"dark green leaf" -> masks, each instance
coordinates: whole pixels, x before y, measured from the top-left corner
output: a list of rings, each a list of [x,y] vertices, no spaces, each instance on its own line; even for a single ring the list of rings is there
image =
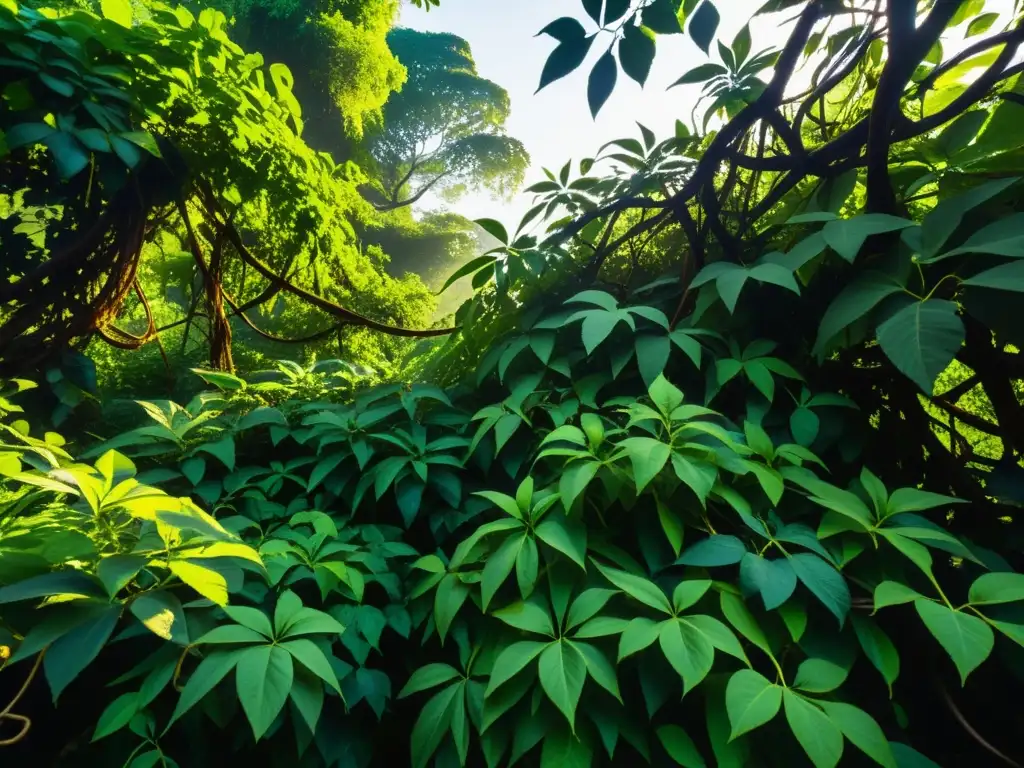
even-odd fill
[[[683,32],[679,19],[680,0],[654,0],[654,2],[644,8],[642,12],[642,24],[658,34],[678,34]]]
[[[598,113],[607,101],[614,89],[617,77],[618,68],[611,49],[599,58],[591,72],[588,80],[587,97],[592,116],[596,118]]]
[[[267,645],[247,649],[239,657],[236,669],[236,682],[238,698],[253,730],[254,737],[257,741],[263,736],[285,704],[292,686],[294,672],[292,656],[281,647]]]
[[[885,214],[863,214],[849,219],[839,219],[827,222],[822,232],[826,243],[849,263],[853,262],[867,238],[873,235],[904,229],[914,225],[913,221]]]
[[[796,589],[797,579],[794,569],[786,557],[772,560],[747,552],[743,556],[740,562],[740,582],[745,594],[761,593],[766,610],[773,610],[785,603]]]
[[[981,619],[963,612],[954,610],[943,604],[924,599],[918,599],[914,603],[918,613],[927,628],[947,652],[960,673],[962,684],[966,684],[967,676],[988,657],[994,647],[994,636],[990,627]]]
[[[851,596],[845,578],[832,566],[816,555],[808,553],[799,553],[788,558],[798,578],[836,617],[842,627],[851,606]]]
[[[729,535],[713,535],[688,548],[676,563],[683,565],[710,567],[732,565],[740,562],[747,552],[746,545],[737,537]]]
[[[49,647],[43,661],[43,668],[55,703],[61,692],[98,656],[110,637],[120,618],[120,607],[112,606],[102,614],[79,625],[53,642]]]
[[[690,19],[688,30],[691,38],[698,47],[707,55],[711,43],[715,36],[720,22],[720,15],[712,0],[705,0]]]
[[[624,73],[642,86],[646,84],[656,52],[656,42],[646,29],[632,25],[627,25],[623,31],[623,35],[619,43],[619,61]]]
[[[463,697],[463,688],[461,684],[453,684],[434,695],[423,708],[412,729],[411,740],[412,761],[414,768],[425,768],[447,732],[452,721],[457,697]]]
[[[964,325],[957,313],[957,305],[951,301],[931,299],[907,305],[877,328],[878,343],[887,356],[899,370],[912,380],[928,395],[932,394],[935,380],[954,358],[962,345],[965,337]]]
[[[550,55],[545,64],[537,91],[566,76],[579,67],[585,59],[595,37],[586,37],[583,28],[579,26],[579,35],[566,36]]]
[[[867,658],[882,675],[890,689],[897,678],[900,670],[900,661],[898,652],[888,635],[882,630],[872,618],[853,614],[852,619],[853,627],[859,642]]]
[[[791,690],[786,689],[783,695],[787,721],[794,735],[816,768],[833,768],[838,764],[843,752],[843,734],[839,729],[819,708]]]
[[[964,281],[962,285],[969,286],[1017,292],[1024,292],[1024,260],[1020,260],[1001,265],[984,271]]]
[[[904,290],[904,286],[894,278],[881,272],[867,271],[844,288],[831,303],[822,318],[814,350],[817,355],[823,354],[828,344],[846,328],[867,314],[885,299]]]
[[[677,764],[686,768],[705,768],[706,762],[689,735],[678,725],[669,724],[661,726],[657,729],[657,735],[666,752]]]
[[[399,699],[424,691],[450,681],[460,676],[459,672],[448,664],[430,663],[416,670],[398,695]]]

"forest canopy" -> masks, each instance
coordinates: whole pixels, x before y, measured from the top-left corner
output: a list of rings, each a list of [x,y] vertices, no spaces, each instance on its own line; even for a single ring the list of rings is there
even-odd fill
[[[642,125],[532,183],[525,216],[463,220],[457,198],[467,190],[514,192],[530,167],[525,148],[506,132],[508,92],[479,74],[466,39],[396,27],[397,3],[367,0],[312,5],[248,3],[205,8],[106,0],[96,8],[0,2],[0,242],[0,758],[56,765],[209,766],[239,761],[274,766],[654,765],[779,767],[1021,765],[1015,691],[1024,677],[1024,372],[1019,304],[1024,288],[1022,3],[978,0],[768,0],[736,35],[722,36],[723,0],[580,0],[573,15],[537,21],[551,54],[535,67],[540,88],[571,88],[565,77],[582,68],[590,114],[606,109],[622,77],[645,85],[657,55],[691,41],[706,59],[676,78],[694,94],[667,136]],[[468,280],[472,291],[449,318],[435,322],[436,305]],[[436,192],[453,207],[427,212],[411,204]]]

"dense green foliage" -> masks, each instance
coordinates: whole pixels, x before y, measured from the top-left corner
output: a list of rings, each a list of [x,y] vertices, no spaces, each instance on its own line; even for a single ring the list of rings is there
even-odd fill
[[[408,69],[407,83],[385,106],[382,127],[369,143],[369,154],[377,167],[383,204],[390,206],[406,205],[432,190],[456,197],[470,186],[487,187],[504,195],[519,188],[530,158],[521,142],[504,134],[503,127],[511,111],[508,95],[499,85],[478,76],[468,43],[454,35],[425,33],[407,29],[396,29],[388,37],[389,46]]]
[[[397,372],[388,382],[348,361],[288,362],[242,375],[204,368],[177,384],[181,404],[149,396],[133,404],[84,401],[103,384],[82,355],[14,360],[2,349],[7,368],[26,372],[0,391],[0,646],[6,649],[0,684],[13,701],[0,710],[0,749],[67,765],[202,766],[232,761],[318,766],[465,765],[897,766],[1013,764],[1019,708],[1009,703],[1024,674],[1024,574],[1020,523],[1024,404],[1017,304],[1024,287],[1021,199],[1021,8],[992,13],[983,0],[770,2],[763,9],[788,35],[781,50],[758,52],[747,29],[679,81],[703,84],[704,106],[662,141],[644,126],[530,188],[537,202],[514,230],[491,218],[476,223],[500,244],[449,277],[471,276],[475,294],[456,312],[457,332],[393,352]],[[358,184],[297,139],[289,78],[271,67],[261,174],[298,153],[305,170],[241,189],[246,158],[229,113],[192,129],[201,104],[159,91],[145,133],[130,122],[104,129],[109,158],[60,120],[65,100],[32,107],[48,130],[19,146],[7,112],[5,167],[64,191],[93,164],[125,160],[112,138],[171,156],[207,183],[190,194],[208,246],[229,241],[238,260],[275,284],[223,213],[227,205],[252,206],[268,223],[250,236],[292,242],[297,203],[325,206],[316,183]],[[579,19],[561,18],[543,30],[557,42],[540,78],[545,87],[580,66],[592,46],[609,44],[589,75],[588,97],[596,114],[622,72],[642,83],[658,48],[685,34],[709,52],[725,5],[708,0],[583,0]],[[73,17],[137,75],[138,98],[172,83],[146,80],[149,63],[103,41],[157,36],[193,35],[234,62],[216,14],[192,27],[179,9],[124,30],[90,15]],[[24,62],[61,21],[0,9],[5,48]],[[312,260],[285,292],[309,302],[344,293]],[[92,195],[117,195],[115,182],[90,180],[57,215],[85,217]],[[48,165],[73,139],[90,150],[76,175]],[[57,295],[53,328],[72,321],[75,296]],[[61,92],[26,65],[33,96]],[[806,90],[789,84],[801,62],[814,72]],[[234,291],[227,265],[207,298]],[[234,94],[241,80],[211,74],[211,86]],[[246,108],[218,94],[217,109]],[[56,258],[35,243],[42,268]]]

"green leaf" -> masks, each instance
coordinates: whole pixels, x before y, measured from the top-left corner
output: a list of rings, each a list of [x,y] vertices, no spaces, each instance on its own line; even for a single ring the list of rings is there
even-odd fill
[[[992,630],[982,619],[951,609],[946,605],[923,599],[919,599],[914,602],[916,610],[927,628],[939,642],[956,665],[964,685],[969,674],[981,664],[990,654],[994,645],[994,636]]]
[[[826,243],[848,262],[852,264],[867,238],[873,235],[904,229],[914,225],[913,221],[885,214],[869,213],[846,219],[833,220],[826,223],[822,233]]]
[[[680,34],[682,30],[678,14],[681,0],[654,0],[654,2],[644,8],[642,12],[642,24],[658,34]]]
[[[566,717],[574,730],[576,709],[587,674],[586,660],[573,643],[562,639],[547,646],[540,655],[538,668],[541,685],[545,692],[551,700]]]
[[[593,479],[600,467],[600,463],[596,461],[576,461],[563,468],[559,483],[559,492],[564,508],[567,513],[572,509],[572,505]]]
[[[591,72],[588,81],[587,96],[591,114],[595,118],[613,92],[616,83],[618,68],[615,59],[610,49],[599,58]]]
[[[678,560],[678,564],[691,566],[710,567],[732,565],[740,562],[747,553],[746,545],[737,537],[730,535],[713,535],[689,547]]]
[[[677,585],[673,592],[672,603],[676,612],[679,613],[697,603],[707,592],[711,588],[712,583],[710,579],[692,579],[682,581]]]
[[[435,694],[424,706],[412,729],[411,740],[412,763],[415,768],[424,768],[442,741],[451,724],[455,708],[456,698],[463,696],[463,685],[454,684]]]
[[[288,427],[288,421],[278,408],[268,407],[258,407],[241,418],[236,425],[236,429],[240,431],[263,425],[274,425]]]
[[[345,631],[345,627],[330,615],[321,611],[307,607],[303,607],[292,617],[283,637],[291,638],[311,634],[320,634],[339,635]],[[254,612],[251,616],[254,623],[248,624],[252,628],[262,632],[268,631],[265,624],[261,630],[261,623]],[[237,614],[238,608],[229,606],[229,615],[235,618]]]
[[[763,631],[743,601],[741,597],[730,592],[722,591],[720,595],[720,604],[723,614],[730,624],[742,635],[753,644],[771,656],[771,651]]]
[[[843,735],[839,728],[816,706],[809,702],[793,691],[786,689],[783,694],[786,718],[794,735],[816,768],[834,768],[838,763],[843,753]]]
[[[832,691],[839,687],[848,678],[849,670],[829,659],[815,658],[808,658],[801,662],[796,672],[793,687],[812,693],[824,693]]]
[[[633,437],[623,440],[618,446],[630,459],[633,471],[633,477],[638,496],[643,490],[660,472],[668,461],[672,451],[671,446],[656,439],[647,437]]]
[[[876,611],[884,607],[903,604],[921,599],[922,595],[904,584],[891,581],[883,581],[876,586],[874,593],[874,610]]]
[[[828,344],[846,328],[866,315],[888,297],[902,292],[906,289],[895,277],[879,272],[869,270],[849,284],[836,296],[823,315],[814,348],[814,354],[821,356],[825,351]]]
[[[488,699],[499,686],[511,679],[521,671],[546,648],[552,643],[524,641],[515,643],[505,648],[497,657],[492,668],[489,682],[484,697]]]
[[[471,260],[454,272],[446,281],[438,293],[439,294],[444,292],[453,284],[463,277],[477,272],[493,265],[497,260],[494,256],[484,255]]]
[[[969,253],[981,253],[1019,258],[1024,257],[1024,237],[1021,233],[1021,228],[1024,223],[1024,214],[1013,214],[1013,215],[994,221],[975,233],[961,246],[928,260],[933,262],[954,256]]]
[[[871,511],[859,497],[852,493],[826,484],[822,484],[813,490],[811,500],[853,521],[857,527],[865,531],[870,530],[874,527],[874,523]]]
[[[618,51],[620,64],[625,74],[642,86],[644,86],[649,75],[656,51],[656,43],[652,35],[641,27],[629,24],[624,28]]]
[[[966,38],[985,33],[999,18],[999,14],[995,12],[988,12],[975,17],[970,23],[965,34]]]
[[[552,636],[555,634],[550,615],[547,609],[534,600],[518,602],[496,611],[492,615],[509,625],[525,631]]]
[[[708,54],[710,45],[715,36],[720,20],[720,15],[712,0],[705,0],[691,17],[688,28],[689,34],[694,43],[706,54]]]
[[[852,617],[853,628],[865,655],[872,664],[882,675],[890,689],[890,696],[892,686],[898,677],[900,669],[900,661],[898,652],[888,635],[881,629],[873,619],[855,614]]]
[[[80,624],[70,631],[55,640],[49,647],[43,660],[43,667],[55,704],[60,694],[99,654],[108,641],[120,618],[120,608],[112,606],[103,613]]]
[[[798,578],[837,618],[841,628],[850,609],[852,600],[846,580],[835,568],[816,555],[807,552],[790,556],[790,562]]]
[[[706,636],[688,623],[675,619],[662,622],[658,637],[663,652],[667,660],[680,675],[683,681],[684,695],[698,685],[706,676],[712,667],[714,659],[714,648]]]
[[[539,539],[571,559],[581,567],[585,569],[585,562],[587,542],[587,532],[586,527],[581,521],[566,517],[562,512],[552,512],[546,516],[540,524],[536,526],[535,532]]]
[[[320,681],[302,667],[297,667],[294,671],[294,680],[289,695],[294,708],[311,733],[315,733],[323,710],[324,688]]]
[[[794,410],[790,417],[790,430],[795,441],[800,445],[807,447],[811,446],[819,433],[820,425],[820,418],[808,407],[799,407]]]
[[[228,651],[215,651],[204,658],[189,678],[183,690],[170,720],[164,730],[165,734],[175,722],[201,700],[234,668],[242,654],[246,653],[249,649],[239,649]]]
[[[211,454],[222,462],[229,472],[234,471],[235,467],[235,444],[232,436],[226,436],[217,442],[204,444],[196,448],[197,452],[205,452]]]
[[[712,616],[704,615],[688,615],[680,620],[696,629],[706,637],[715,649],[731,655],[749,665],[749,661],[735,634],[722,622]]]
[[[283,642],[278,647],[285,650],[306,669],[315,675],[340,695],[341,691],[337,677],[326,655],[313,641],[306,639],[295,639]]]
[[[590,768],[594,763],[592,750],[588,743],[580,739],[564,726],[550,731],[544,739],[540,760],[540,768]]]
[[[652,582],[642,577],[595,563],[598,569],[606,579],[630,596],[644,604],[668,615],[672,615],[672,607],[663,591]]]
[[[885,735],[877,723],[869,714],[854,706],[839,702],[820,701],[819,703],[832,723],[838,727],[845,737],[859,749],[885,768],[897,768],[897,764]]]
[[[432,663],[416,670],[398,695],[399,699],[424,691],[450,681],[460,676],[459,672],[448,664]]]
[[[967,286],[1018,292],[1024,292],[1024,259],[1001,265],[981,272],[968,279],[963,281],[962,285]]]
[[[194,641],[193,645],[214,644],[232,644],[239,643],[254,644],[264,644],[268,641],[265,636],[247,627],[235,624],[215,627]]]
[[[97,575],[106,588],[109,596],[113,598],[144,568],[147,562],[146,558],[134,555],[112,555],[101,560],[97,567]]]
[[[587,669],[592,679],[599,685],[610,693],[621,702],[621,698],[615,672],[615,668],[598,648],[587,643],[564,640],[563,642],[573,645],[582,655],[585,661]]]
[[[138,711],[138,694],[134,692],[121,695],[110,704],[99,717],[92,739],[94,742],[127,726]]]
[[[658,376],[662,375],[670,356],[672,343],[669,336],[644,334],[636,337],[635,346],[637,360],[642,379],[645,385],[649,388],[653,385]]]
[[[12,150],[23,146],[36,144],[43,141],[52,134],[56,132],[54,128],[45,123],[21,123],[13,126],[6,131],[5,138],[8,150]]]
[[[680,520],[661,500],[656,498],[658,514],[660,523],[668,541],[672,548],[674,554],[678,557],[682,548],[684,532],[684,528],[683,524]]]
[[[659,739],[666,752],[677,764],[687,768],[706,768],[706,762],[689,735],[679,725],[670,724],[659,727],[656,732]]]
[[[474,219],[474,223],[500,242],[504,245],[509,245],[509,236],[504,225],[496,220],[489,218]]]
[[[510,574],[527,536],[525,533],[518,536],[514,535],[508,537],[496,551],[488,557],[481,579],[481,588],[482,608],[485,612],[494,595]]]
[[[443,642],[453,620],[470,593],[470,587],[464,583],[454,574],[449,573],[440,582],[435,592],[434,614],[439,636]]]
[[[669,88],[682,85],[693,84],[704,82],[714,77],[724,75],[728,73],[725,67],[714,63],[705,63],[694,68],[688,71],[673,83]]]
[[[130,0],[101,0],[101,11],[103,17],[112,21],[123,27],[131,28],[133,15]]]
[[[611,597],[618,594],[618,590],[613,590],[598,588],[590,588],[581,593],[572,604],[569,609],[566,624],[567,632],[587,621],[599,613]]]
[[[749,552],[744,554],[740,562],[740,585],[746,594],[760,593],[766,610],[774,610],[786,602],[796,589],[797,583],[796,574],[790,562],[785,558],[769,560]]]
[[[882,349],[897,368],[917,384],[928,395],[933,394],[934,381],[942,371],[946,369],[961,347],[965,337],[964,325],[957,313],[957,305],[951,301],[930,299],[906,306],[877,328],[877,338]]]
[[[972,583],[969,592],[969,602],[973,605],[987,605],[1019,601],[1024,599],[1024,575],[1010,572],[986,573]]]
[[[263,736],[285,704],[292,686],[294,671],[292,657],[288,652],[280,647],[270,645],[246,649],[238,659],[236,670],[236,683],[238,698],[253,730],[254,737],[257,741]]]
[[[0,604],[16,602],[57,595],[67,595],[102,598],[106,595],[100,582],[87,574],[76,570],[66,570],[53,572],[30,578],[0,589]]]
[[[729,738],[734,739],[771,721],[777,715],[782,703],[782,688],[773,684],[759,673],[749,669],[742,669],[731,676],[726,689],[726,707],[732,731]]]
[[[607,339],[616,325],[620,322],[621,318],[618,314],[601,310],[591,310],[586,313],[581,327],[582,339],[585,348],[588,355],[592,353],[601,343]]]
[[[630,621],[621,633],[618,652],[618,662],[637,652],[648,647],[658,639],[662,625],[644,617],[638,617]]]
[[[938,764],[931,760],[912,748],[904,744],[896,742],[889,742],[890,747],[892,752],[895,757],[898,768],[941,768]]]
[[[525,601],[532,593],[538,577],[539,565],[539,557],[538,548],[533,537],[527,536],[524,540],[516,559],[516,571],[517,583],[522,597]]]
[[[488,500],[514,518],[522,520],[522,513],[517,502],[514,498],[502,493],[490,491],[480,491],[473,494],[475,496],[479,496]]]

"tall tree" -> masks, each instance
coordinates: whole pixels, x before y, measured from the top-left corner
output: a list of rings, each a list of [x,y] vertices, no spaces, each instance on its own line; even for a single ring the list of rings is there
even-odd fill
[[[521,185],[530,158],[521,142],[505,134],[504,126],[511,112],[508,94],[501,86],[480,76],[468,42],[456,35],[397,28],[388,33],[387,44],[408,72],[406,84],[388,100],[383,110],[383,121],[367,140],[368,158],[363,160],[374,167],[376,180],[370,195],[379,208],[390,209],[415,203],[432,190],[450,199],[455,199],[468,190],[484,188],[504,196]]]
[[[215,0],[212,4],[235,21],[232,37],[247,49],[261,53],[268,63],[277,62],[287,65],[295,77],[294,91],[303,108],[304,129],[302,138],[315,149],[331,153],[338,162],[350,159],[367,123],[379,123],[385,101],[405,82],[405,69],[389,48],[386,38],[397,18],[400,0]],[[197,10],[210,4],[203,0],[194,4]]]

